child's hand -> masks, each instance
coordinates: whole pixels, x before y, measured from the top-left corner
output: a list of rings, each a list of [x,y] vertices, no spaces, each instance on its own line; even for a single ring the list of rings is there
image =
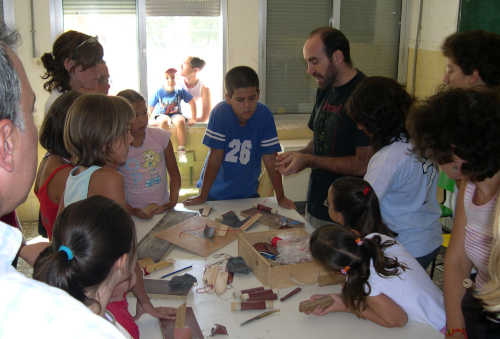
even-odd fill
[[[187,123],[188,123],[189,127],[190,126],[196,123],[197,121],[198,120],[190,119],[189,119]]]
[[[154,210],[154,214],[159,214],[171,209],[172,209],[175,207],[176,203],[175,201],[169,201],[169,202],[160,206],[156,209]]]
[[[151,219],[153,215],[153,213],[149,213],[146,211],[142,209],[138,208],[131,208],[130,213],[131,211],[131,214],[139,218],[144,219]]]
[[[311,313],[318,316],[322,316],[332,312],[346,312],[347,308],[344,303],[340,294],[329,294],[330,297],[334,300],[333,304],[323,309],[319,307],[318,307]],[[324,297],[324,295],[314,295],[309,298],[312,300],[321,299],[319,298]]]
[[[143,306],[137,298],[136,311],[136,315],[134,316],[134,320],[138,320],[142,315],[147,313],[156,318],[161,319],[175,319],[176,313],[176,309],[169,307],[155,307],[150,303]]]
[[[186,206],[196,205],[203,204],[206,200],[199,195],[192,198],[185,200],[183,204]]]
[[[278,202],[279,206],[284,208],[291,209],[296,209],[294,202],[284,196],[280,198],[279,197]]]

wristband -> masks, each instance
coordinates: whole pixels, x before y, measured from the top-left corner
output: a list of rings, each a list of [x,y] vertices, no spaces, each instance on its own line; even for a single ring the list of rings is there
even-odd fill
[[[457,333],[462,333],[466,339],[467,339],[467,333],[465,328],[448,328],[446,332],[447,336],[453,336]]]

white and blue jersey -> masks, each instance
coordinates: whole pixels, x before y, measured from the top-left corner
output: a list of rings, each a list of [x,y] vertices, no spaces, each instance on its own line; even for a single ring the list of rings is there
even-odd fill
[[[281,150],[272,113],[265,105],[258,103],[255,112],[245,125],[241,126],[229,103],[221,102],[212,110],[203,141],[205,145],[211,148],[224,150],[224,158],[216,178],[208,194],[208,200],[224,200],[257,197],[258,179],[261,172],[261,159],[264,154],[273,154]],[[206,158],[197,186],[201,187],[208,157]]]

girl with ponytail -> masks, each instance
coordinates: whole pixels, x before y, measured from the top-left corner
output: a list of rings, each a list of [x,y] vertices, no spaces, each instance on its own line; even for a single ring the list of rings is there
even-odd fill
[[[116,203],[109,199],[101,196],[93,196],[87,199],[72,204],[63,210],[56,220],[54,227],[51,245],[44,250],[37,259],[34,266],[33,278],[64,290],[76,299],[87,305],[94,312],[113,322],[127,338],[131,338],[128,333],[111,315],[106,309],[115,288],[121,284],[127,284],[130,288],[135,284],[136,244],[136,237],[134,223],[126,211]]]
[[[445,331],[445,317],[442,293],[415,259],[395,240],[383,234],[377,233],[372,233],[363,237],[356,231],[348,227],[340,225],[326,225],[317,229],[311,236],[310,245],[312,256],[330,270],[344,274],[346,278],[340,294],[330,294],[335,303],[324,309],[316,308],[312,313],[316,315],[325,315],[331,312],[348,312],[386,327],[402,327],[409,321],[425,323],[440,331]],[[315,295],[310,299],[316,299],[323,296]]]

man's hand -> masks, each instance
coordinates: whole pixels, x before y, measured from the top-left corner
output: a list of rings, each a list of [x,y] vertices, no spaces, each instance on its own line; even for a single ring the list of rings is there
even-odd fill
[[[306,154],[298,152],[286,152],[281,154],[277,155],[277,159],[276,166],[277,170],[283,175],[288,175],[293,174],[299,172],[307,167],[308,167],[308,160],[309,154]]]
[[[278,202],[279,206],[284,208],[291,209],[296,209],[296,207],[293,201],[284,196],[280,198],[279,197]]]
[[[183,204],[186,206],[198,205],[202,204],[206,202],[206,198],[204,198],[200,195],[199,195],[192,198],[185,200]]]

